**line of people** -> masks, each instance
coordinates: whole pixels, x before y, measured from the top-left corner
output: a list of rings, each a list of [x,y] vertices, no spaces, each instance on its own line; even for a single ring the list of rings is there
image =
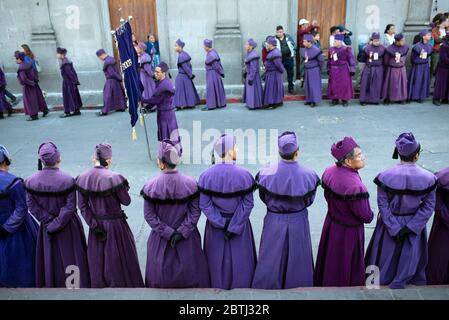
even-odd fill
[[[294,132],[285,132],[278,139],[280,162],[261,168],[255,179],[250,172],[236,164],[238,153],[235,136],[223,135],[214,143],[213,165],[201,175],[198,182],[176,170],[182,158],[176,142],[165,140],[160,143],[157,160],[161,174],[144,185],[141,194],[144,200],[143,214],[152,231],[148,240],[145,282],[140,271],[135,241],[122,206],[130,206],[129,184],[125,177],[110,170],[112,163],[112,147],[107,144],[97,144],[92,160],[95,166],[75,179],[59,169],[61,162],[60,152],[54,143],[44,143],[38,148],[39,171],[24,182],[9,172],[12,158],[4,146],[0,147],[0,287],[65,287],[66,267],[74,265],[80,269],[80,285],[85,288],[122,287],[183,288],[223,288],[284,289],[317,286],[332,287],[365,286],[366,266],[377,266],[380,271],[380,283],[399,290],[408,285],[449,284],[449,251],[447,246],[449,217],[449,168],[435,175],[417,165],[422,148],[411,132],[401,134],[395,143],[394,159],[401,159],[399,164],[380,173],[375,180],[379,213],[375,230],[365,255],[365,226],[375,218],[369,202],[369,193],[359,174],[366,164],[362,150],[353,138],[347,137],[332,145],[331,153],[337,162],[325,170],[322,179],[312,170],[300,164],[298,139]],[[308,210],[313,205],[319,185],[323,187],[328,209],[322,232],[316,263],[313,259]],[[254,205],[253,193],[257,190],[267,209],[258,256],[250,220]],[[202,212],[207,217],[203,249],[197,224]],[[428,244],[426,225],[436,211],[431,236]],[[87,245],[77,206],[89,229]],[[215,154],[220,160],[215,164]]]

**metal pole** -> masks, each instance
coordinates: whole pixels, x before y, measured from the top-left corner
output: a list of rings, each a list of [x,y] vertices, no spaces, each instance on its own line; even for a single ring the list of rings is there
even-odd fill
[[[147,125],[146,127],[146,122],[145,117],[146,119],[146,113],[143,112],[143,107],[140,108],[141,117],[142,115],[143,124],[145,132],[146,141],[148,154],[149,156],[150,161],[152,161],[152,158],[150,148],[150,144],[148,136]]]

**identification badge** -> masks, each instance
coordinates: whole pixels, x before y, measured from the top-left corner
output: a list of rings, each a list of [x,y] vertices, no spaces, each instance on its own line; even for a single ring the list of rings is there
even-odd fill
[[[338,61],[338,54],[336,53],[333,54],[333,59],[334,61]]]
[[[379,55],[376,51],[373,55],[373,57],[374,61],[380,60],[379,59]]]
[[[421,55],[421,59],[425,60],[426,58],[427,60],[428,55],[429,54],[425,51],[422,51]]]

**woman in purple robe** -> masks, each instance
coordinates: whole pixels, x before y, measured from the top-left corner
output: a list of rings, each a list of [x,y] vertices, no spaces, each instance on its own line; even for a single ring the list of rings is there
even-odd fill
[[[72,62],[67,58],[67,50],[64,48],[57,48],[57,56],[60,61],[60,66],[61,74],[63,79],[62,94],[63,96],[64,114],[59,117],[66,118],[72,116],[80,116],[81,114],[80,110],[83,105],[79,91],[78,87],[80,83]]]
[[[228,135],[222,135],[214,146],[214,150],[220,157],[220,162],[207,170],[199,178],[200,202],[200,208],[207,218],[205,231],[204,250],[207,258],[211,280],[211,287],[228,290],[240,288],[250,288],[252,283],[257,260],[254,238],[252,228],[249,217],[254,206],[253,193],[256,187],[254,179],[249,172],[235,164],[237,153],[235,145],[235,137]],[[213,156],[213,164],[216,156]]]
[[[104,62],[103,71],[105,75],[106,81],[103,91],[103,101],[104,105],[101,112],[97,115],[102,116],[107,116],[109,112],[113,111],[122,112],[126,112],[126,103],[125,92],[122,83],[122,76],[119,70],[119,67],[115,59],[107,54],[104,49],[101,49],[96,52],[97,57]]]
[[[324,57],[322,52],[319,48],[314,45],[314,37],[310,34],[305,34],[303,42],[304,50],[302,50],[303,58],[302,56],[302,61],[304,61],[304,85],[305,89],[306,99],[305,105],[308,105],[313,108],[317,106],[322,100],[322,91],[321,68],[324,64]]]
[[[441,106],[442,103],[449,104],[449,33],[443,40],[440,49],[439,58],[439,62],[438,66],[436,70],[436,76],[433,100],[433,103],[438,106]]]
[[[263,104],[264,102],[264,108],[277,108],[283,106],[284,93],[283,75],[285,71],[285,68],[282,62],[282,55],[281,51],[277,47],[277,40],[273,37],[268,37],[267,40],[267,51],[268,49],[267,59],[265,63],[265,82]]]
[[[366,63],[361,75],[360,94],[360,104],[363,106],[367,104],[372,104],[377,105],[381,102],[382,94],[382,88],[384,80],[384,70],[383,61],[385,52],[385,48],[381,43],[379,33],[373,33],[371,37],[372,42],[373,43],[365,47],[364,51],[367,58]]]
[[[174,104],[177,110],[192,109],[201,102],[197,91],[193,81],[196,78],[192,71],[191,57],[185,50],[184,52],[185,43],[179,39],[175,42],[175,50],[178,55],[177,65],[178,69],[178,74],[176,78],[175,85],[176,89],[174,99]]]
[[[352,77],[355,75],[356,67],[356,62],[351,47],[345,46],[343,45],[344,37],[343,33],[335,36],[335,46],[329,49],[328,73],[329,77],[328,92],[327,94],[329,99],[332,100],[331,106],[335,106],[339,104],[341,100],[343,106],[348,107],[348,101],[352,99],[354,94],[353,89]]]
[[[313,275],[314,269],[310,228],[307,208],[313,204],[315,196],[320,180],[316,173],[298,163],[299,149],[296,134],[291,132],[287,132],[279,137],[279,152],[282,159],[279,163],[267,167],[260,171],[256,177],[258,184],[260,198],[267,205],[267,214],[265,218],[259,254],[259,258],[254,277],[252,288],[270,290],[290,289],[301,287],[313,287]]]
[[[205,255],[201,247],[201,237],[196,225],[202,213],[199,207],[199,191],[195,180],[178,172],[176,168],[180,161],[180,155],[173,142],[167,140],[160,143],[158,158],[158,165],[162,174],[147,183],[142,190],[141,194],[145,200],[144,207],[144,213],[145,219],[152,229],[148,242],[147,251],[146,286],[152,288],[208,288],[210,284],[208,267]]]
[[[86,240],[81,220],[77,213],[75,181],[71,176],[59,170],[60,161],[60,152],[52,142],[41,144],[38,152],[39,158],[39,172],[27,179],[25,183],[27,194],[27,203],[30,213],[41,223],[38,235],[36,254],[36,286],[40,288],[62,288],[66,288],[67,266],[77,266],[79,270],[81,288],[90,288],[90,279],[87,258],[87,249]]]
[[[112,163],[112,147],[107,144],[101,144],[96,146],[93,160],[95,164],[94,168],[80,175],[76,180],[76,185],[78,192],[78,206],[83,217],[89,227],[89,234],[87,252],[91,284],[92,288],[120,288],[145,287],[139,265],[136,247],[133,235],[127,221],[127,217],[121,206],[129,206],[131,201],[128,181],[121,175],[109,170]]]
[[[145,43],[140,42],[136,48],[139,59],[140,79],[144,90],[142,94],[142,99],[150,99],[153,95],[155,91],[156,87],[154,76],[154,71],[152,65],[152,58],[146,51],[147,47]],[[156,110],[151,110],[154,111]]]
[[[436,199],[436,209],[431,234],[430,234],[428,247],[429,253],[429,261],[426,272],[428,285],[449,285],[449,246],[447,245],[449,242],[449,168],[447,168],[436,174],[438,181],[438,185]]]
[[[380,212],[375,230],[366,254],[366,266],[377,266],[380,270],[380,285],[387,285],[392,289],[403,289],[409,284],[419,286],[426,285],[426,268],[428,261],[427,234],[426,226],[435,209],[435,198],[437,182],[435,175],[419,167],[416,163],[420,157],[421,147],[411,133],[404,133],[396,140],[395,159],[401,157],[401,163],[394,167],[379,174],[375,180],[378,190],[378,205]]]
[[[369,204],[369,194],[358,173],[365,165],[363,153],[353,138],[347,137],[332,146],[332,154],[337,161],[336,165],[329,167],[325,172],[322,179],[322,185],[325,191],[325,197],[328,204],[328,211],[321,236],[314,277],[315,286],[326,287],[338,287],[365,286],[364,248],[365,234],[364,224],[370,224],[374,216]]]
[[[27,121],[33,121],[38,120],[38,113],[39,111],[43,112],[43,117],[47,116],[49,112],[48,108],[41,90],[40,89],[38,83],[39,82],[38,78],[37,73],[33,68],[31,64],[25,61],[25,54],[17,51],[15,54],[16,62],[19,66],[18,71],[18,82],[22,85],[23,89],[23,101],[25,110],[25,114],[28,115]]]
[[[404,34],[395,34],[395,43],[387,48],[385,49],[384,62],[385,69],[384,82],[382,92],[382,98],[384,99],[384,103],[387,105],[393,102],[405,104],[407,99],[408,93],[407,75],[406,66],[406,61],[409,48],[405,42]]]
[[[257,44],[253,39],[249,39],[245,47],[246,52],[247,52],[245,60],[245,71],[244,76],[245,82],[243,96],[243,101],[246,105],[249,110],[261,109],[263,106],[263,90],[262,83],[260,75],[260,56],[256,50]]]
[[[1,65],[0,66],[0,119],[4,119],[4,113],[6,112],[9,118],[13,113],[13,109],[10,103],[7,101],[6,96],[6,84],[7,86],[6,78],[5,74]]]
[[[35,266],[36,244],[38,225],[28,212],[26,202],[26,193],[23,181],[10,173],[11,158],[9,153],[3,145],[0,145],[0,287],[18,288],[21,287],[35,287]]]
[[[222,78],[225,78],[224,70],[220,60],[221,60],[219,55],[217,51],[212,47],[213,43],[212,40],[205,39],[203,45],[204,43],[204,48],[207,53],[205,62],[206,74],[206,102],[207,106],[202,108],[202,111],[214,110],[216,109],[225,108],[227,104],[226,96]]]
[[[430,59],[434,48],[430,42],[431,38],[431,31],[426,29],[420,32],[421,41],[413,46],[411,57],[411,64],[412,64],[409,77],[408,100],[409,102],[414,101],[421,103],[430,96],[430,78],[431,74],[430,67]]]

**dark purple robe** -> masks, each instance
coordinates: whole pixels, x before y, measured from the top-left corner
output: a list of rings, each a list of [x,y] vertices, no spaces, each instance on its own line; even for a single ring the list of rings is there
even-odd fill
[[[443,42],[440,48],[440,58],[438,66],[436,72],[436,76],[434,92],[434,100],[444,100],[449,101],[449,43]]]
[[[108,56],[104,61],[103,71],[106,77],[106,81],[103,92],[103,99],[104,105],[102,111],[104,113],[108,113],[115,110],[125,110],[126,108],[125,92],[122,83],[122,77],[120,73],[119,68],[116,61],[113,57]]]
[[[145,287],[139,265],[136,247],[133,235],[126,220],[126,215],[122,209],[122,205],[128,206],[131,202],[128,182],[123,176],[102,167],[95,167],[77,178],[76,182],[78,193],[78,207],[90,230],[89,235],[87,252],[91,283],[92,288],[100,288],[111,287],[115,288],[138,287]],[[106,233],[107,238],[104,242],[96,236],[94,232],[98,228],[102,228]]]
[[[252,282],[257,260],[254,238],[249,218],[254,205],[253,194],[255,187],[255,180],[248,171],[234,164],[222,163],[210,168],[202,174],[199,180],[200,198],[200,208],[207,218],[204,243],[204,249],[208,262],[212,288],[219,288],[227,290],[239,288],[250,288]],[[231,240],[225,239],[226,227],[228,232],[236,234]]]
[[[86,240],[81,220],[77,213],[75,182],[73,178],[56,168],[45,168],[26,180],[27,200],[29,211],[40,223],[36,254],[36,287],[58,288],[66,288],[66,267],[73,265],[78,266],[80,273],[80,288],[90,288],[90,280],[87,259],[87,249]]]
[[[356,62],[351,48],[349,47],[343,46],[339,48],[333,47],[329,49],[329,53],[328,70],[329,74],[328,97],[331,100],[339,100],[348,101],[352,99],[354,94],[351,73],[355,73],[356,69]]]
[[[221,63],[220,58],[216,50],[213,49],[207,53],[205,63],[206,67],[206,97],[207,109],[212,110],[218,108],[225,108],[227,103],[225,91],[222,79],[225,77],[223,67]]]
[[[304,62],[304,85],[307,103],[312,103],[319,104],[322,100],[322,91],[321,68],[324,63],[324,57],[321,50],[315,46],[310,47],[312,48],[304,48],[303,53],[302,59]]]
[[[13,109],[12,108],[11,104],[6,100],[6,97],[5,92],[7,83],[5,74],[3,70],[0,65],[0,113],[3,113]]]
[[[282,55],[281,51],[277,47],[268,53],[266,62],[265,63],[265,79],[264,96],[263,100],[264,106],[278,106],[283,104],[284,94],[283,73],[284,75],[285,70],[284,66],[282,62]]]
[[[79,82],[77,74],[73,66],[73,63],[66,58],[60,62],[61,63],[60,67],[63,80],[63,84],[62,88],[64,111],[66,113],[72,113],[80,109],[83,105],[80,94],[78,88]]]
[[[373,213],[370,207],[368,192],[357,171],[347,167],[332,166],[325,171],[322,180],[322,185],[325,191],[325,197],[328,204],[328,212],[325,220],[319,247],[314,278],[315,285],[322,287],[338,287],[365,286],[364,246],[365,236],[364,224],[369,224],[373,219]]]
[[[381,45],[377,46],[372,45],[368,45],[364,50],[367,57],[367,60],[361,76],[360,93],[360,103],[369,103],[376,104],[381,102],[382,92],[382,88],[384,80],[384,67],[383,63],[385,52],[385,47]]]
[[[380,268],[380,285],[387,285],[392,289],[404,289],[407,284],[420,285],[427,285],[425,272],[428,260],[426,224],[433,214],[435,207],[436,176],[412,163],[404,163],[396,166],[379,174],[375,180],[378,190],[378,204],[380,213],[378,217],[377,225],[366,254],[366,266],[374,265]],[[403,227],[407,227],[414,233],[407,237],[403,243],[397,242],[395,238]]]
[[[414,101],[427,99],[430,95],[430,60],[433,49],[433,47],[430,43],[426,44],[419,42],[413,46],[411,57],[411,68],[409,77],[408,98]]]
[[[18,79],[19,83],[23,86],[23,101],[26,115],[33,116],[37,116],[39,111],[44,111],[48,109],[44,98],[41,90],[38,84],[38,78],[37,74],[30,63],[23,62],[19,65],[18,72]]]
[[[382,92],[382,98],[391,102],[401,102],[407,100],[408,92],[408,87],[406,65],[406,61],[409,48],[407,45],[401,47],[394,44],[385,49],[384,62],[385,69],[384,82]],[[399,62],[396,62],[396,54],[397,52],[400,56]]]
[[[312,206],[320,179],[315,172],[306,168],[297,162],[281,160],[279,163],[263,169],[257,176],[260,197],[267,207],[267,214],[265,218],[263,231],[260,245],[259,258],[254,277],[252,288],[271,290],[288,289],[313,286],[313,273],[314,269],[313,262],[312,246],[307,208]]]
[[[193,108],[200,103],[200,99],[197,91],[195,86],[193,82],[194,76],[192,72],[192,68],[191,59],[190,55],[184,51],[180,51],[177,64],[178,68],[178,74],[176,78],[175,84],[176,90],[174,98],[174,104],[176,108]]]
[[[154,78],[154,72],[152,66],[152,59],[150,55],[144,52],[139,58],[140,74],[140,79],[143,86],[144,90],[142,94],[142,99],[147,99],[151,98],[154,93],[156,86]]]
[[[152,288],[209,288],[210,284],[208,267],[205,255],[201,246],[201,237],[196,225],[202,213],[199,207],[199,194],[197,184],[195,180],[176,171],[162,172],[162,174],[145,185],[141,193],[145,200],[144,209],[144,216],[152,230],[148,240],[147,251],[146,286]],[[170,244],[171,236],[178,231],[184,238],[173,249]]]
[[[245,72],[246,76],[243,95],[243,101],[249,109],[259,109],[263,107],[263,90],[262,83],[260,75],[260,69],[259,65],[260,61],[260,57],[257,50],[253,49],[251,52],[247,53],[245,60]]]

